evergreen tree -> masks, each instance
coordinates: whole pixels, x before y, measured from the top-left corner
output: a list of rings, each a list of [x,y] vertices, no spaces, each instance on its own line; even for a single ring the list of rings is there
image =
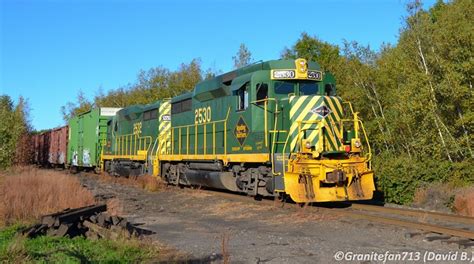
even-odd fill
[[[235,69],[243,67],[248,65],[252,63],[253,60],[252,55],[248,48],[247,47],[244,43],[241,43],[238,51],[235,56],[232,57],[232,58],[234,62],[234,67]]]

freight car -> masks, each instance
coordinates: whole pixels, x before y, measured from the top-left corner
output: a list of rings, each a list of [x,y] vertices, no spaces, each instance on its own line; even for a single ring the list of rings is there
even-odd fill
[[[49,131],[50,137],[50,142],[48,152],[48,160],[49,166],[56,167],[65,167],[66,161],[67,150],[68,132],[68,126],[61,127],[55,128]]]
[[[101,157],[101,168],[115,175],[137,175],[147,173],[159,175],[169,183],[179,185],[199,185],[230,190],[254,196],[289,196],[296,202],[315,202],[371,199],[374,189],[373,172],[371,168],[371,153],[368,139],[358,113],[353,111],[351,104],[336,96],[335,80],[331,74],[322,72],[318,64],[301,59],[268,61],[248,66],[197,84],[193,91],[168,100],[159,101],[148,106],[131,106],[120,111],[107,123],[107,135]]]
[[[50,130],[49,130],[36,134],[32,135],[33,157],[33,163],[39,166],[46,167],[49,165],[48,162],[50,143]]]
[[[68,143],[67,160],[68,166],[73,170],[83,169],[90,170],[98,169],[100,164],[100,157],[107,133],[107,123],[121,108],[109,108],[103,107],[101,108],[96,108],[76,116],[69,120],[69,130]]]

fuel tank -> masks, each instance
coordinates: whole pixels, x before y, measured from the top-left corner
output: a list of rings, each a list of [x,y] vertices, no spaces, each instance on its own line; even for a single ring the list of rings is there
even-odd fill
[[[228,190],[237,192],[239,190],[236,184],[236,181],[233,173],[231,172],[214,171],[206,170],[201,170],[185,169],[183,175],[181,175],[180,182],[184,182],[190,185],[196,185],[208,187]]]

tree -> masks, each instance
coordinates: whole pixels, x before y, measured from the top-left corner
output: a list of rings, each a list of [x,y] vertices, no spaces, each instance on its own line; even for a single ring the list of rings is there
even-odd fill
[[[82,90],[79,90],[79,91],[76,98],[76,102],[67,102],[66,105],[61,107],[61,112],[63,116],[63,121],[67,122],[72,118],[76,116],[81,113],[89,111],[93,106],[92,102],[89,101]]]
[[[247,46],[243,43],[241,43],[238,51],[235,56],[232,57],[232,58],[234,62],[234,67],[235,69],[243,67],[248,65],[252,63],[253,60],[251,52],[248,50]]]
[[[6,95],[1,95],[0,100],[0,169],[4,169],[9,167],[14,164],[26,164],[31,156],[29,140],[29,135],[31,131],[31,126],[29,122],[29,108],[27,100],[22,97],[20,97],[16,106],[14,104],[11,98]]]
[[[323,70],[328,71],[335,73],[338,67],[340,58],[339,51],[339,47],[323,41],[316,37],[312,37],[305,32],[303,32],[300,37],[296,42],[291,48],[286,48],[281,52],[281,57],[285,59],[290,59],[303,58],[307,60],[315,61],[319,63]]]
[[[66,122],[72,117],[93,107],[125,107],[136,104],[147,104],[159,100],[176,96],[186,92],[192,91],[197,83],[203,80],[203,75],[207,78],[213,76],[217,73],[209,69],[205,72],[202,71],[200,59],[194,59],[188,63],[182,63],[177,70],[173,71],[161,66],[148,69],[149,70],[142,70],[138,73],[136,82],[110,90],[106,94],[100,87],[92,102],[87,99],[82,91],[79,91],[75,102],[69,102],[64,106],[60,107]]]

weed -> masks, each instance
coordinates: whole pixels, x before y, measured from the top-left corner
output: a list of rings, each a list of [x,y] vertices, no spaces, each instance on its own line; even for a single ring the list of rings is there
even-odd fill
[[[454,199],[453,206],[454,211],[458,213],[459,214],[474,217],[474,187],[470,187],[472,188],[467,188],[462,190],[457,193]]]
[[[107,173],[103,173],[97,176],[100,181],[106,182],[110,182],[137,187],[151,192],[155,192],[166,188],[166,183],[160,178],[148,175],[144,175],[136,177],[132,177],[128,178],[124,177],[116,177],[112,176]]]
[[[121,263],[140,262],[157,258],[159,252],[158,248],[135,239],[119,239],[115,241],[103,239],[97,240],[88,240],[83,237],[77,237],[72,239],[64,237],[59,238],[55,237],[44,236],[31,239],[27,239],[20,235],[15,234],[20,230],[21,226],[15,225],[0,231],[0,262],[16,263],[25,261],[63,263],[77,262],[86,263],[90,262],[97,263]]]
[[[63,173],[51,170],[39,170],[35,168],[28,167],[1,174],[2,179],[0,187],[0,199],[4,202],[0,204],[0,220],[6,225],[20,221],[28,222],[37,219],[42,215],[52,213],[69,208],[75,208],[90,205],[94,203],[94,199],[92,194],[87,189],[83,188],[78,180]]]

